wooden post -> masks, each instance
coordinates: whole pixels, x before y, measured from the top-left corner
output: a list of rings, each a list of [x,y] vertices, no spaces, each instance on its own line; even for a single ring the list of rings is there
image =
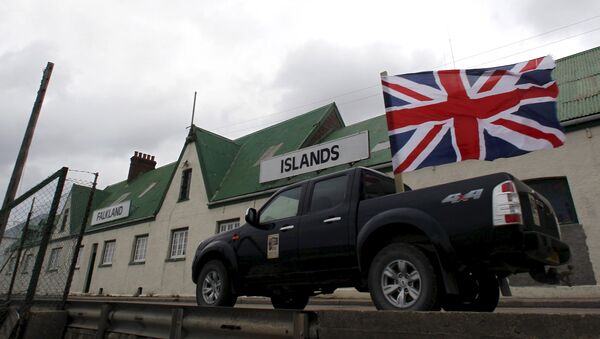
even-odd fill
[[[396,191],[397,193],[404,192],[404,185],[402,175],[402,173],[395,174],[394,172],[394,178]],[[381,78],[382,77],[384,77],[388,76],[387,70],[380,73]]]

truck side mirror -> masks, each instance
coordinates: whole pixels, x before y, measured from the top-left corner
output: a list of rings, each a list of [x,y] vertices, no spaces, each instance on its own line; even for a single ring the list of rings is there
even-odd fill
[[[250,225],[256,227],[258,224],[258,215],[256,209],[252,208],[248,208],[246,211],[245,218],[246,222]]]

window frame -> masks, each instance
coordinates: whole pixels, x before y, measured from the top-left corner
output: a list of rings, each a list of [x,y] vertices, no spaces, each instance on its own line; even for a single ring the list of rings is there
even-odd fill
[[[64,232],[66,228],[67,222],[67,221],[69,218],[70,209],[68,207],[64,209],[63,213],[63,217],[61,221],[61,226],[59,232]]]
[[[149,234],[147,233],[145,234],[140,234],[135,236],[133,242],[131,256],[129,265],[141,265],[146,263],[146,258],[148,246]],[[137,246],[140,239],[145,239],[144,250],[143,255],[143,259],[140,259],[136,260],[136,256],[138,248]]]
[[[46,271],[51,272],[58,271],[59,266],[58,265],[60,254],[62,247],[56,247],[52,248],[50,253],[48,259],[46,270]]]
[[[178,198],[178,202],[185,201],[189,200],[191,188],[192,172],[192,168],[187,168],[183,170],[182,171],[180,184],[180,188]]]
[[[32,253],[27,253],[23,255],[22,263],[21,274],[29,274],[30,268],[29,270],[30,262],[29,264],[29,259],[33,260],[34,258],[34,254]]]
[[[81,262],[83,255],[84,245],[80,245],[77,258],[75,264],[74,268],[75,270],[80,269]]]
[[[114,263],[114,259],[116,250],[116,239],[111,239],[113,240],[108,240],[104,241],[103,249],[102,251],[102,255],[100,259],[100,262],[99,267],[110,267]],[[110,259],[111,259],[109,263],[105,261],[107,253],[107,249],[109,244],[112,244],[113,247]]]
[[[231,218],[233,219],[229,219],[217,221],[216,229],[216,233],[214,234],[217,234],[229,231],[235,229],[239,228],[241,226],[240,222],[240,218]],[[237,223],[237,226],[221,231],[221,226],[228,224],[232,224],[230,223]]]
[[[174,261],[181,261],[185,260],[187,254],[187,250],[189,231],[189,227],[181,227],[183,228],[172,229],[169,244],[169,249],[167,255],[167,262]],[[173,255],[174,246],[174,242],[176,239],[176,234],[185,232],[184,244],[181,247],[183,254],[177,254]],[[178,244],[175,248],[179,248]]]

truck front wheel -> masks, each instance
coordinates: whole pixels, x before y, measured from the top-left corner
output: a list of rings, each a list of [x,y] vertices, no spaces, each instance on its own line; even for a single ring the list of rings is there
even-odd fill
[[[438,293],[438,286],[435,271],[431,263],[425,254],[415,246],[407,243],[394,243],[381,250],[375,257],[369,271],[368,281],[371,297],[377,309],[382,310],[409,310],[413,311],[432,310],[436,309]]]
[[[196,292],[196,298],[199,306],[234,306],[238,296],[232,295],[231,283],[228,271],[220,260],[212,260],[205,264],[200,273],[197,281]]]

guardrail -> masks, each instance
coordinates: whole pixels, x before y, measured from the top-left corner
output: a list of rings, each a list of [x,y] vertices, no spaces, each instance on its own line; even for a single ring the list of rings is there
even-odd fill
[[[241,337],[248,338],[317,338],[316,332],[310,335],[309,330],[310,318],[315,314],[310,312],[255,309],[223,308],[208,308],[192,306],[177,306],[135,303],[67,302],[66,309],[69,319],[65,338],[88,337],[93,332],[97,338],[102,338],[109,333],[155,338],[170,338],[175,339],[200,337],[221,338]]]
[[[207,308],[192,306],[166,305],[142,303],[67,302],[68,323],[64,339],[94,338],[173,338],[301,338],[320,339],[405,338],[593,338],[600,338],[600,314],[569,314],[481,313],[435,312],[354,311],[350,310],[292,311],[239,308]]]

